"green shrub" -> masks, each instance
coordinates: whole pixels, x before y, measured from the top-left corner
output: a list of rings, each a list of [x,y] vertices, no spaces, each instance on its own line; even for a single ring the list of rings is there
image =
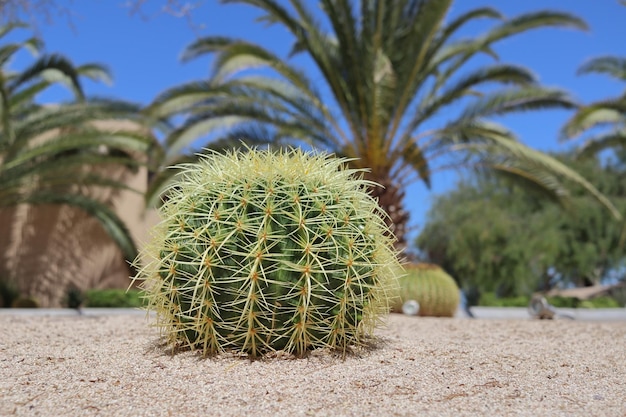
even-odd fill
[[[592,298],[584,301],[574,297],[553,296],[547,298],[548,303],[554,307],[559,308],[616,308],[620,306],[617,300],[609,296],[601,296]]]
[[[553,296],[551,297],[546,297],[546,301],[552,306],[556,308],[609,308],[620,307],[619,302],[614,298],[609,296],[597,297],[587,300],[580,300],[574,297]],[[497,297],[494,292],[482,293],[481,296],[479,306],[500,307],[527,307],[530,301],[530,297],[524,296],[501,298]]]
[[[554,296],[551,297],[546,297],[547,302],[554,307],[559,308],[578,308],[581,301],[577,298],[572,297]]]
[[[459,288],[453,278],[437,265],[422,263],[418,264],[413,264],[406,267],[406,274],[399,278],[399,295],[392,304],[392,311],[397,312],[402,312],[402,305],[409,300],[414,300],[418,302],[419,306],[418,316],[453,317],[458,307],[460,300]]]
[[[349,346],[361,344],[388,310],[388,292],[400,267],[380,208],[368,192],[371,183],[362,179],[363,172],[345,168],[346,160],[297,150],[275,152],[247,150],[205,155],[198,163],[185,166],[181,181],[168,190],[168,199],[160,211],[163,220],[153,232],[153,243],[143,251],[143,258],[150,260],[136,278],[146,292],[149,309],[157,312],[157,323],[172,345],[200,349],[204,355],[230,350],[256,356],[270,351],[283,350],[300,356],[310,349],[328,347],[345,351]]]
[[[97,307],[101,308],[105,307],[112,308],[126,308],[141,307],[143,304],[139,290],[131,290],[127,291],[120,289],[93,289],[85,292],[84,297],[84,307]]]
[[[493,292],[489,292],[485,293],[482,293],[480,299],[479,306],[496,307],[527,307],[530,301],[530,297],[526,296],[508,297],[499,297]]]
[[[598,296],[600,297],[595,297],[591,299],[579,302],[579,308],[619,308],[620,304],[613,297],[607,296]]]

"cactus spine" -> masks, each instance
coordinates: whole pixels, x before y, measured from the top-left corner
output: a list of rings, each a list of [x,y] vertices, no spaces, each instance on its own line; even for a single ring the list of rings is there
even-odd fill
[[[361,344],[388,310],[388,298],[399,266],[391,237],[382,219],[382,212],[366,190],[371,183],[363,179],[360,171],[345,168],[346,160],[298,150],[272,152],[247,149],[224,154],[208,153],[196,164],[185,165],[183,179],[169,190],[168,200],[161,209],[162,222],[153,230],[153,241],[140,256],[150,260],[137,276],[146,294],[149,309],[157,312],[157,324],[172,345],[200,349],[205,356],[228,350],[257,356],[270,351],[284,350],[300,356],[310,349],[328,347],[345,351],[348,346]]]
[[[400,296],[394,300],[392,307],[392,312],[402,312],[402,307],[403,303],[409,300],[416,300],[419,304],[418,316],[453,317],[458,307],[460,300],[459,288],[453,278],[437,265],[422,263],[410,265],[406,267],[406,274],[399,279],[400,292]]]

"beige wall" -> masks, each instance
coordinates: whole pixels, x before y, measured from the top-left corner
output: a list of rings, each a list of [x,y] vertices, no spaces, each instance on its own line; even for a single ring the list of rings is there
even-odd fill
[[[21,206],[0,210],[0,277],[16,286],[21,295],[35,299],[41,307],[61,307],[68,289],[73,287],[82,290],[94,288],[127,288],[130,282],[129,269],[120,251],[97,221],[79,209],[67,206],[51,205]],[[130,230],[138,246],[142,246],[148,240],[148,229],[157,222],[158,216],[154,211],[144,212],[143,195],[130,191],[114,192],[90,189],[89,194],[111,204]],[[131,187],[144,192],[147,184],[147,169],[143,166],[135,173],[125,170],[107,171],[106,175],[125,182]]]

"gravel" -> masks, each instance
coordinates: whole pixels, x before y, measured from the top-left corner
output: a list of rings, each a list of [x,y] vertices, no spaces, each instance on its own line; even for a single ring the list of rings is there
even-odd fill
[[[302,360],[279,354],[256,361],[228,354],[206,359],[193,352],[169,353],[144,315],[132,314],[100,315],[23,315],[1,314],[0,319],[0,416],[339,416],[626,416],[626,322],[438,319],[390,315],[386,328],[379,330],[371,348],[352,353],[344,358],[326,350],[315,351]]]

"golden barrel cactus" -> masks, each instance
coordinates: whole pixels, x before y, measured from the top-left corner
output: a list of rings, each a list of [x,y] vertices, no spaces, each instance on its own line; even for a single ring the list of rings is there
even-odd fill
[[[388,299],[399,265],[393,243],[377,203],[367,192],[372,184],[362,178],[362,171],[347,169],[345,159],[297,150],[275,152],[251,150],[207,154],[196,164],[187,165],[182,180],[170,189],[169,198],[161,210],[162,223],[154,229],[152,244],[142,254],[150,260],[137,277],[146,293],[149,309],[157,312],[157,324],[173,345],[200,349],[206,356],[228,350],[256,356],[281,349],[302,356],[310,349],[327,347],[344,351],[351,345],[360,345],[388,311]]]
[[[459,288],[453,278],[440,267],[436,265],[424,263],[406,265],[406,274],[399,278],[399,297],[396,297],[392,306],[392,312],[401,313],[403,304],[410,300],[416,300],[419,304],[418,316],[453,317],[458,307],[460,300]]]

